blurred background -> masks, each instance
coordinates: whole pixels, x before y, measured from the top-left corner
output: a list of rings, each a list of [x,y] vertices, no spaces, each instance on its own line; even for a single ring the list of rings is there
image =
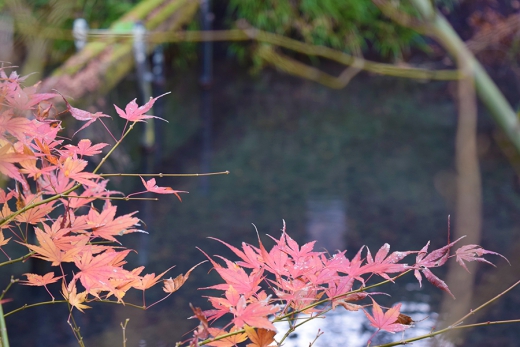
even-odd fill
[[[146,265],[147,271],[159,273],[176,264],[167,276],[177,276],[205,258],[195,247],[235,259],[223,246],[207,237],[216,237],[238,247],[243,242],[256,244],[255,225],[267,245],[267,233],[278,238],[284,219],[290,236],[301,242],[318,240],[317,246],[330,252],[347,249],[352,257],[363,244],[375,251],[386,241],[395,250],[418,250],[431,240],[432,249],[444,246],[448,239],[448,215],[451,215],[451,239],[468,234],[464,243],[477,243],[508,258],[511,266],[497,256],[490,260],[498,266],[470,266],[471,274],[449,267],[435,271],[452,288],[456,302],[426,282],[421,289],[411,275],[384,290],[393,295],[385,303],[407,302],[410,316],[423,322],[425,332],[460,317],[517,281],[520,261],[520,138],[517,114],[519,104],[520,0],[414,0],[404,1],[376,0],[198,0],[80,0],[1,0],[0,5],[0,60],[29,76],[26,85],[41,81],[41,90],[59,90],[73,106],[113,115],[107,126],[116,135],[124,128],[111,105],[125,106],[132,99],[144,100],[171,91],[157,102],[153,113],[169,122],[155,121],[140,125],[105,166],[103,173],[197,173],[230,171],[229,175],[157,179],[159,185],[190,192],[180,201],[170,196],[146,203],[130,202],[118,205],[120,214],[138,210],[149,235],[130,234],[121,241],[137,251],[130,265]],[[167,300],[145,312],[122,306],[93,305],[94,309],[75,316],[88,347],[122,345],[121,322],[130,317],[126,333],[128,346],[172,347],[196,326],[188,303],[207,309],[206,291],[196,290],[216,283],[218,279],[207,263],[194,271],[185,286]],[[77,346],[67,322],[68,308],[54,305],[17,313],[7,318],[12,346]],[[515,346],[520,336],[516,325],[500,325],[461,332],[435,344],[450,346]],[[315,346],[363,346],[373,330],[358,318],[349,335],[360,339],[346,341],[345,324],[354,325],[343,316],[320,327],[326,333]],[[520,292],[517,288],[466,322],[518,319]],[[4,305],[5,312],[47,298],[44,289],[16,286],[11,293],[15,301]],[[5,286],[12,273],[48,272],[37,259],[0,271],[1,286]],[[140,179],[113,178],[110,188],[128,193],[142,189]],[[114,142],[99,123],[78,134],[98,142]],[[65,136],[71,137],[81,125],[65,115]],[[160,287],[146,292],[149,303],[163,297]],[[307,347],[304,331],[287,343]],[[128,293],[127,301],[141,302],[141,293]],[[387,333],[373,344],[388,341]]]

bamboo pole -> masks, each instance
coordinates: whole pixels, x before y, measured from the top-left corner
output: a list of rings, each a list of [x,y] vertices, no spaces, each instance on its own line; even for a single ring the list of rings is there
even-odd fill
[[[108,37],[95,42],[89,42],[84,49],[73,56],[51,74],[42,84],[42,89],[47,91],[55,89],[67,96],[75,99],[75,106],[89,105],[100,96],[105,94],[127,75],[134,65],[132,42],[130,37],[121,40],[116,37]],[[192,0],[147,0],[140,3],[110,27],[112,32],[131,30],[134,22],[141,19],[148,30],[175,31],[183,25],[191,21],[198,7],[198,1]],[[152,44],[147,47],[151,50],[156,46]]]
[[[514,111],[496,85],[478,61],[460,38],[444,16],[434,9],[428,0],[411,0],[411,2],[423,16],[429,28],[427,34],[435,38],[453,57],[464,56],[468,59],[468,63],[472,66],[477,94],[482,102],[488,109],[494,119],[514,145],[516,150],[520,152],[520,123]]]

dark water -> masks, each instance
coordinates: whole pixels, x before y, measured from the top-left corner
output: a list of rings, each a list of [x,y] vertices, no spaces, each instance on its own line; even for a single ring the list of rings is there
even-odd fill
[[[255,244],[255,224],[261,235],[278,236],[284,219],[289,235],[301,242],[317,238],[320,246],[332,251],[346,248],[351,256],[364,244],[376,251],[386,241],[396,250],[420,249],[429,239],[436,248],[447,242],[447,215],[454,212],[454,143],[456,112],[447,83],[423,83],[362,75],[344,90],[333,91],[310,82],[268,71],[255,78],[224,64],[216,67],[216,78],[211,97],[212,112],[210,146],[204,146],[204,118],[201,114],[200,93],[195,74],[173,75],[170,79],[172,94],[165,99],[167,125],[161,127],[164,146],[156,172],[196,173],[207,167],[212,171],[230,170],[230,175],[207,178],[161,179],[159,184],[190,192],[181,203],[174,197],[166,196],[151,206],[152,215],[146,221],[149,233],[148,272],[160,272],[175,264],[168,277],[185,271],[205,258],[195,247],[200,247],[210,254],[232,255],[218,243],[206,238],[213,236],[237,246],[243,241]],[[519,268],[520,198],[514,171],[492,138],[493,123],[483,114],[479,127],[480,160],[483,179],[483,246],[508,256],[512,267],[495,257],[498,269],[485,265],[479,267],[475,303],[481,303],[514,282]],[[185,319],[191,315],[188,304],[209,308],[199,288],[214,284],[218,280],[207,264],[195,270],[186,285],[166,301],[146,312],[126,307],[109,307],[100,305],[78,318],[88,346],[122,346],[121,322],[130,317],[127,330],[128,346],[173,346],[197,323]],[[65,308],[50,307],[51,312],[61,313],[61,319],[30,337],[47,311],[41,310],[9,319],[13,346],[38,345],[71,345]],[[519,338],[516,326],[504,325],[475,330],[469,334],[467,346],[513,346]],[[393,303],[400,300],[424,302],[436,310],[443,294],[426,282],[421,290],[404,282],[384,289],[392,294]],[[512,319],[520,307],[520,291],[515,290],[485,312],[481,320]],[[127,168],[138,170],[139,162],[135,145],[127,145]],[[137,249],[143,244],[139,235],[127,235],[126,244]],[[112,94],[108,102],[123,103],[131,99],[122,92]],[[147,291],[147,302],[161,299],[160,287]],[[115,188],[129,192],[136,181],[125,180]],[[36,336],[54,335],[52,342],[35,342]],[[128,295],[128,301],[140,302],[140,294]],[[124,208],[144,210],[139,206],[130,204]]]

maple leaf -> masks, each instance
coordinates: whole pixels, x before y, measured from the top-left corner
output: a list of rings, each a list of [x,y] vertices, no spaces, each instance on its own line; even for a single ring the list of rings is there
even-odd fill
[[[173,190],[171,187],[161,187],[157,186],[155,178],[149,179],[151,180],[146,181],[141,177],[140,177],[147,191],[159,194],[175,194],[178,199],[182,202],[182,200],[179,194],[177,193],[189,193],[186,191]]]
[[[16,138],[21,141],[24,139],[26,133],[30,133],[32,128],[30,120],[25,117],[14,117],[11,109],[8,109],[0,114],[0,135],[5,136],[4,133],[9,133]]]
[[[12,237],[10,237],[6,239],[5,238],[2,231],[0,229],[0,247],[1,247],[7,244],[11,238]]]
[[[206,344],[209,346],[218,347],[226,347],[235,346],[247,339],[248,335],[245,333],[236,333],[238,334],[231,335],[227,337],[212,341]],[[235,332],[238,329],[234,328],[227,332],[226,330],[215,328],[208,328],[208,331],[215,340],[220,336]]]
[[[509,261],[505,257],[498,253],[484,249],[480,246],[471,244],[467,245],[461,247],[457,249],[456,254],[456,261],[465,269],[469,272],[464,262],[465,261],[469,262],[473,261],[477,261],[487,263],[494,266],[496,265],[485,259],[481,257],[486,254],[491,254],[500,256],[506,260],[509,264]]]
[[[78,309],[79,311],[84,312],[83,309],[92,308],[82,303],[86,301],[87,295],[87,291],[82,292],[77,294],[77,289],[74,281],[69,284],[68,289],[63,281],[62,286],[62,294],[64,298],[68,301],[70,305]]]
[[[101,143],[93,145],[89,139],[83,139],[78,142],[77,146],[72,145],[70,144],[65,146],[66,151],[62,151],[62,155],[68,155],[70,156],[79,155],[80,157],[85,156],[92,156],[101,153],[101,149],[109,145],[106,143]]]
[[[63,163],[60,168],[63,173],[65,177],[72,179],[84,185],[89,186],[94,186],[98,184],[90,180],[100,178],[100,176],[92,173],[87,172],[83,172],[88,163],[86,160],[79,159],[72,157],[67,157]]]
[[[188,271],[184,275],[182,274],[178,275],[175,279],[172,279],[172,278],[164,280],[164,285],[163,289],[165,292],[170,294],[176,291],[186,282],[190,275],[193,270],[201,264],[207,262],[205,261],[199,263],[194,266]]]
[[[421,272],[430,283],[447,293],[455,299],[454,295],[450,291],[446,283],[432,273],[429,268],[443,266],[449,257],[449,253],[452,246],[463,238],[464,236],[428,254],[427,250],[430,242],[427,243],[418,253],[416,259],[416,263],[413,267],[414,269],[414,275],[418,280],[420,285],[422,285],[422,279]]]
[[[48,214],[54,209],[54,205],[57,201],[53,201],[48,203],[44,204],[31,208],[24,212],[16,216],[15,220],[19,222],[27,223],[32,224],[36,224],[46,219]],[[21,195],[19,197],[18,204],[24,207],[29,205],[35,203],[42,201],[41,195],[29,194],[25,196]]]
[[[78,130],[72,135],[74,136],[80,131],[84,129],[100,118],[106,117],[110,118],[111,117],[101,112],[92,113],[87,111],[72,107],[68,102],[62,94],[62,97],[70,114],[76,119],[80,121],[86,121],[86,123]]]
[[[205,311],[208,320],[216,320],[226,314],[231,312],[231,308],[237,305],[240,299],[240,295],[232,286],[228,286],[230,287],[224,292],[225,298],[217,297],[208,297],[208,299],[215,309],[213,310]]]
[[[217,238],[209,237],[209,238],[217,241],[223,244],[227,247],[244,261],[237,262],[237,266],[238,265],[248,268],[256,269],[260,269],[264,264],[260,255],[260,250],[257,248],[243,242],[242,247],[243,251]]]
[[[87,293],[97,296],[99,291],[107,291],[116,294],[116,289],[109,284],[111,278],[127,279],[129,272],[121,267],[124,263],[123,259],[127,256],[130,250],[125,250],[121,252],[116,252],[109,249],[98,255],[93,255],[92,251],[88,245],[82,253],[80,257],[76,257],[75,264],[80,271],[74,276],[74,280],[79,279]]]
[[[21,88],[18,86],[9,93],[5,95],[7,101],[9,105],[13,108],[24,111],[33,109],[35,105],[36,105],[45,100],[49,100],[59,95],[52,93],[36,93],[37,89],[38,89],[41,82],[39,82],[34,85],[26,88]]]
[[[372,299],[373,304],[372,309],[373,315],[371,315],[366,311],[364,310],[366,316],[370,322],[371,325],[377,328],[376,332],[372,335],[366,345],[370,345],[370,343],[375,334],[381,330],[387,331],[393,333],[403,331],[411,326],[402,324],[396,322],[399,316],[401,304],[398,304],[393,307],[389,309],[384,313],[379,305]]]
[[[82,251],[82,249],[79,244],[76,247],[64,252],[57,247],[50,235],[49,235],[38,228],[35,228],[36,237],[40,246],[38,246],[26,243],[22,243],[28,248],[36,253],[34,257],[42,259],[51,262],[51,266],[57,266],[64,262],[74,262],[76,255]]]
[[[151,109],[157,99],[169,93],[169,92],[154,98],[151,97],[149,101],[145,105],[138,107],[135,99],[128,103],[124,111],[114,104],[116,111],[120,117],[132,122],[141,122],[146,119],[155,118],[160,119],[166,121],[166,120],[159,117],[144,114]]]
[[[13,164],[21,161],[33,158],[33,157],[21,153],[17,153],[11,145],[7,143],[0,142],[0,173],[1,173],[20,182],[25,187],[23,188],[28,188],[28,185],[26,181],[22,176],[19,171],[19,169]]]
[[[290,281],[280,279],[274,283],[279,286],[280,286],[281,290],[274,289],[274,291],[279,298],[288,303],[286,304],[296,310],[299,310],[309,305],[315,301],[321,299],[317,292],[319,288],[304,280],[298,278]],[[310,313],[313,309],[312,308],[303,312]]]
[[[243,327],[246,324],[253,327],[276,331],[276,329],[272,323],[267,317],[279,311],[279,307],[272,305],[268,305],[263,301],[258,301],[247,303],[243,295],[241,295],[235,307],[229,310],[236,316],[232,321],[235,326],[239,328]]]
[[[66,177],[61,170],[57,172],[52,172],[48,175],[41,176],[37,181],[43,194],[52,195],[63,193],[73,187],[75,182]]]
[[[412,251],[404,252],[393,252],[392,254],[388,255],[390,249],[390,245],[386,242],[379,250],[374,259],[372,256],[370,251],[367,246],[367,264],[363,267],[363,271],[367,273],[370,272],[378,275],[388,280],[392,281],[390,277],[386,273],[391,273],[402,272],[408,269],[410,267],[406,264],[395,264],[408,255],[416,252]]]
[[[256,329],[246,325],[245,324],[244,329],[248,337],[252,343],[247,344],[247,347],[267,347],[271,345],[274,341],[274,336],[276,335],[276,331],[269,330],[260,328]]]
[[[199,249],[210,261],[214,267],[214,268],[226,283],[212,286],[204,289],[210,289],[227,290],[232,285],[240,294],[244,294],[248,298],[262,287],[258,286],[263,279],[263,270],[261,269],[252,271],[249,275],[245,272],[245,270],[236,264],[222,257],[218,257],[226,262],[227,268],[225,268],[211,259],[206,253]]]
[[[155,273],[147,274],[139,278],[139,282],[133,286],[135,288],[139,290],[143,290],[143,291],[155,285],[160,279],[162,277],[170,270],[176,266],[173,266],[156,276],[155,277]]]
[[[22,274],[27,277],[27,280],[21,280],[20,283],[24,285],[37,286],[45,286],[48,284],[53,283],[57,281],[64,276],[54,277],[54,272],[50,272],[42,276],[37,274],[29,273]]]
[[[54,302],[54,297],[47,287],[48,284],[53,283],[60,279],[64,276],[54,277],[54,272],[50,272],[42,276],[36,274],[28,273],[22,274],[27,277],[27,281],[21,281],[19,282],[23,285],[38,286],[44,286],[47,292],[51,297]]]
[[[199,326],[194,330],[194,335],[195,345],[199,344],[197,343],[198,339],[206,339],[209,335],[209,326],[208,321],[205,315],[199,307],[194,307],[190,302],[189,307],[193,310],[194,314],[194,316],[190,317],[190,319],[196,317],[200,322]]]
[[[117,210],[117,207],[111,204],[109,200],[107,200],[101,213],[98,212],[92,207],[89,212],[87,218],[87,223],[92,230],[92,234],[97,237],[100,237],[107,240],[117,242],[114,236],[118,236],[136,231],[138,230],[131,227],[138,225],[139,219],[132,216],[138,211],[114,218]]]

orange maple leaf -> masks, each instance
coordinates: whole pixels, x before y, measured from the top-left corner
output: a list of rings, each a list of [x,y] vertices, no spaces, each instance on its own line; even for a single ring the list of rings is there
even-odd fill
[[[45,286],[48,284],[56,282],[58,280],[64,276],[54,277],[54,272],[50,272],[42,276],[37,274],[29,273],[22,274],[27,277],[27,280],[23,280],[19,282],[24,285],[37,286]]]
[[[164,285],[163,289],[165,292],[170,294],[178,290],[186,281],[193,270],[201,264],[207,261],[204,261],[197,264],[190,269],[185,275],[181,274],[179,275],[174,279],[171,278],[169,279],[164,280]]]
[[[82,251],[84,243],[76,246],[76,247],[66,251],[63,251],[58,248],[51,237],[47,234],[36,227],[35,231],[38,242],[41,246],[38,246],[26,243],[22,243],[37,254],[33,256],[50,262],[52,266],[57,266],[64,262],[74,262],[76,255]]]
[[[86,301],[87,295],[87,291],[82,292],[77,294],[77,289],[75,285],[75,282],[71,282],[68,289],[63,281],[62,286],[62,294],[64,298],[68,301],[70,305],[76,308],[83,313],[83,309],[92,308],[82,303]]]
[[[219,347],[227,347],[234,346],[244,341],[248,337],[246,333],[239,333],[223,338],[207,343],[208,346]],[[239,329],[234,328],[229,332],[222,329],[214,328],[208,328],[209,333],[216,339],[220,336],[231,333]]]
[[[156,276],[155,277],[155,273],[147,274],[139,278],[139,282],[135,285],[134,284],[134,288],[139,290],[143,290],[143,291],[155,285],[160,278],[162,277],[170,270],[176,266],[173,266]]]
[[[243,325],[247,335],[252,343],[247,344],[247,347],[268,347],[274,340],[274,336],[276,335],[276,331],[269,330],[261,328],[255,329],[247,325]]]
[[[0,247],[1,247],[7,244],[11,238],[12,237],[5,239],[5,238],[2,231],[0,229]]]

